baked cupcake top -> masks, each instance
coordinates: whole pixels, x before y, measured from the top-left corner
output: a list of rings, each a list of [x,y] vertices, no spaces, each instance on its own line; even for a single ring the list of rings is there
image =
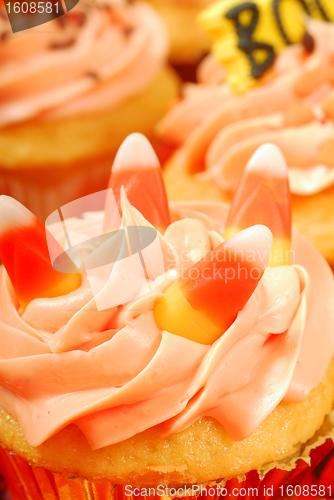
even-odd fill
[[[271,73],[261,85],[236,97],[226,82],[226,74],[223,68],[215,62],[211,56],[203,62],[199,70],[199,84],[184,86],[184,98],[174,106],[158,125],[157,131],[162,139],[180,149],[179,160],[189,172],[194,173],[205,170],[204,178],[213,178],[220,188],[232,193],[240,180],[244,167],[251,156],[260,145],[269,142],[276,144],[282,151],[288,164],[291,193],[309,195],[320,191],[334,184],[334,172],[331,151],[334,139],[333,116],[333,54],[331,41],[334,36],[334,24],[312,20],[308,28],[314,41],[314,51],[308,52],[304,46],[296,45],[285,49],[278,57]],[[308,50],[313,48],[306,43]]]
[[[273,145],[263,146],[250,161],[231,206],[219,203],[189,202],[171,204],[169,212],[157,158],[145,138],[135,133],[123,143],[115,160],[104,211],[87,213],[81,218],[70,217],[71,206],[62,207],[59,221],[50,225],[48,230],[24,207],[11,198],[1,196],[0,255],[5,267],[0,272],[0,405],[18,420],[28,442],[35,447],[70,423],[78,425],[94,450],[126,439],[163,421],[166,434],[184,429],[203,416],[211,416],[219,421],[232,439],[239,440],[251,434],[281,401],[301,402],[324,376],[334,351],[333,313],[334,287],[332,273],[319,253],[299,233],[291,233],[289,195],[286,166],[280,151]],[[263,169],[264,160],[270,167]]]
[[[0,125],[4,126],[13,123],[34,118],[53,120],[75,115],[88,114],[101,110],[118,106],[124,101],[141,92],[151,83],[164,64],[168,49],[168,39],[164,25],[154,9],[145,3],[127,3],[122,0],[97,0],[93,2],[83,1],[67,14],[40,26],[13,35],[4,9],[0,5],[0,10],[4,15],[0,17],[0,60],[2,69],[0,79]]]

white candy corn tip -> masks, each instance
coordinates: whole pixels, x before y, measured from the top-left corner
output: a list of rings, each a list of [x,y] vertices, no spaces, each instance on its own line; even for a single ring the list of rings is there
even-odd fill
[[[261,146],[257,150],[250,159],[246,166],[245,171],[278,178],[286,178],[288,175],[288,170],[286,162],[284,157],[280,149],[274,144],[269,143]]]
[[[256,225],[241,231],[225,241],[225,245],[232,250],[237,251],[239,255],[243,257],[244,260],[250,263],[255,267],[264,270],[267,266],[270,258],[273,241],[273,236],[269,228],[263,225]]]
[[[33,221],[35,216],[23,205],[19,202],[13,198],[5,195],[0,195],[0,234],[8,229],[15,227],[29,225]]]
[[[117,153],[113,164],[112,171],[114,173],[121,171],[125,171],[132,168],[153,168],[160,167],[160,164],[156,154],[147,138],[143,135],[139,133],[133,133],[126,138],[121,145]]]

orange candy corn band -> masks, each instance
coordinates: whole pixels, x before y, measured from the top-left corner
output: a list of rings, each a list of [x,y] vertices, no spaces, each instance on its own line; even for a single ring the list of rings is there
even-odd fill
[[[165,190],[160,168],[141,169],[139,166],[112,174],[109,183],[108,188],[112,188],[116,199],[119,210],[121,212],[120,200],[121,196],[121,187],[124,186],[129,202],[150,222],[157,228],[161,228],[166,229],[170,223],[169,212]]]
[[[3,196],[0,200],[0,212],[2,219],[0,226],[0,257],[5,267],[21,305],[24,309],[34,298],[54,297],[66,294],[80,286],[81,281],[80,274],[76,273],[76,268],[68,257],[68,267],[69,273],[62,273],[55,270],[52,266],[49,253],[48,244],[53,246],[55,253],[61,253],[63,250],[41,222],[18,202],[13,199]]]
[[[17,455],[0,447],[0,470],[6,480],[12,500],[160,500],[164,500],[162,496],[125,494],[125,485],[116,485],[110,482],[93,482],[85,479],[52,472],[42,467],[36,467]],[[324,444],[311,451],[311,465],[300,459],[292,471],[283,470],[276,468],[269,471],[265,476],[260,478],[258,472],[254,470],[245,474],[245,479],[240,482],[236,478],[228,480],[225,485],[224,496],[219,494],[217,487],[208,486],[196,497],[188,495],[180,497],[164,497],[165,499],[174,498],[182,498],[186,500],[221,500],[225,498],[236,500],[251,500],[255,498],[259,500],[278,500],[284,498],[290,498],[294,500],[304,497],[291,495],[291,489],[298,485],[302,488],[313,485],[318,491],[323,490],[327,492],[334,487],[332,476],[332,470],[334,465],[333,444],[332,440],[327,440]],[[252,496],[250,488],[255,488],[258,494]],[[329,498],[329,495],[324,495],[320,498]],[[289,496],[283,494],[289,490]],[[245,491],[250,493],[245,495]]]
[[[255,173],[247,172],[243,178],[234,196],[225,233],[226,236],[232,228],[235,227],[241,230],[251,226],[255,221],[270,228],[273,234],[277,238],[286,238],[290,239],[291,229],[291,219],[286,208],[290,195],[287,186],[287,179],[274,179],[270,177],[265,177]]]

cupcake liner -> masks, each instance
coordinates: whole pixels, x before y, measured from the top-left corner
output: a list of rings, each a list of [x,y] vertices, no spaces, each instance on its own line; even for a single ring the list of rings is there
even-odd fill
[[[0,467],[7,484],[11,500],[116,500],[120,498],[114,491],[115,485],[109,482],[100,483],[88,481],[88,480],[62,474],[53,473],[43,467],[36,467],[30,464],[24,459],[10,451],[0,448]]]
[[[19,169],[12,170],[0,169],[0,194],[11,196],[19,201],[23,204],[44,222],[47,217],[55,210],[67,203],[81,197],[101,190],[106,189],[111,170],[112,158],[92,162],[80,166],[74,165],[66,167],[50,167],[34,169]]]
[[[226,500],[279,500],[313,498],[329,499],[334,498],[334,444],[332,438],[323,438],[310,445],[308,454],[295,458],[281,470],[282,464],[275,467],[271,464],[267,472],[252,470],[242,477],[237,477],[224,481],[200,486],[166,487],[162,490],[156,489],[156,495],[145,494],[150,492],[148,487],[117,485],[110,482],[96,482],[81,478],[60,473],[56,473],[29,463],[14,452],[0,448],[0,469],[6,481],[11,500],[153,500],[177,498],[188,500]]]

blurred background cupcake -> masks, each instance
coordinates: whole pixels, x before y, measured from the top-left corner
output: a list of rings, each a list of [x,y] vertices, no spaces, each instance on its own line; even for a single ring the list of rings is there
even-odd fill
[[[295,490],[284,490],[287,483],[309,477],[319,498],[330,498],[331,489],[316,487],[311,471],[326,464],[322,460],[333,449],[334,353],[333,318],[334,285],[332,272],[319,252],[296,231],[291,232],[291,213],[287,167],[278,148],[264,145],[253,157],[230,207],[224,203],[193,201],[168,204],[158,161],[146,139],[135,133],[122,144],[114,163],[109,184],[123,213],[117,237],[98,238],[110,222],[115,206],[107,204],[103,212],[88,212],[77,219],[68,205],[63,211],[64,219],[53,222],[46,233],[43,224],[13,198],[0,196],[0,255],[5,266],[0,266],[0,468],[8,484],[12,500],[82,500],[171,499],[177,497],[193,500],[201,490],[199,485],[227,487],[221,498],[266,499],[291,498]],[[145,269],[131,242],[132,257],[125,253],[122,241],[129,240],[129,225],[138,228]],[[154,245],[144,246],[144,229],[158,228]],[[79,252],[86,265],[74,270],[66,256],[80,261]],[[263,157],[271,157],[270,182],[263,168]],[[57,256],[58,268],[73,272],[57,272],[51,264],[50,255]],[[254,486],[259,492],[246,496],[241,488]],[[202,498],[219,499],[211,488]],[[140,488],[152,486],[148,497]],[[181,494],[173,493],[172,487],[181,487]],[[69,254],[62,251],[73,243]],[[98,293],[93,292],[98,277]]]
[[[39,217],[45,219],[53,210],[73,199],[106,188],[113,156],[123,139],[132,131],[140,131],[151,137],[153,126],[164,113],[168,103],[178,93],[178,79],[165,62],[168,51],[168,37],[164,24],[154,10],[145,3],[128,4],[122,1],[100,0],[89,3],[82,1],[67,14],[43,25],[13,34],[3,4],[0,8],[0,60],[1,64],[0,93],[0,193],[13,196],[28,207]]]
[[[196,67],[201,58],[209,52],[212,42],[211,37],[201,28],[196,20],[198,15],[211,0],[149,0],[149,2],[159,13],[166,23],[170,37],[170,60],[181,76],[186,81],[195,81]]]
[[[308,25],[302,43],[285,48],[275,60],[269,71],[265,72],[257,85],[238,95],[227,81],[230,74],[211,54],[198,67],[198,83],[185,85],[183,91],[183,99],[177,103],[157,126],[157,135],[178,150],[168,164],[164,174],[169,199],[212,199],[229,201],[246,165],[251,156],[260,145],[269,142],[280,147],[288,164],[292,199],[294,225],[314,243],[333,266],[334,262],[334,213],[332,209],[334,197],[334,73],[333,60],[334,24],[313,20]],[[240,76],[239,82],[244,83]]]

